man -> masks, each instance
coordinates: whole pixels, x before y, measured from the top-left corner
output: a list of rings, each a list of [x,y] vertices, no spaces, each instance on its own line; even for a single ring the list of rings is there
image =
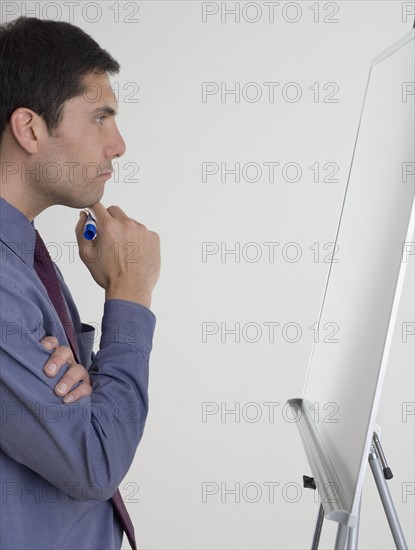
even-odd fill
[[[0,509],[0,549],[120,549],[124,528],[133,549],[136,545],[129,518],[117,488],[130,467],[143,432],[148,406],[148,365],[156,319],[150,308],[152,292],[160,274],[160,236],[129,217],[118,206],[104,207],[100,202],[114,160],[125,152],[125,144],[114,121],[118,106],[107,75],[119,72],[119,64],[89,36],[72,24],[21,17],[0,27],[0,158],[1,162],[0,217],[1,340],[0,349],[1,406],[0,465],[1,498]],[[97,222],[98,234],[92,242],[82,237],[86,216],[83,212],[75,228],[80,257],[96,282],[106,291],[99,353],[93,354],[94,328],[81,322],[75,303],[58,267],[52,263],[33,222],[37,215],[56,203],[78,209],[89,207]],[[131,260],[131,245],[136,252]]]

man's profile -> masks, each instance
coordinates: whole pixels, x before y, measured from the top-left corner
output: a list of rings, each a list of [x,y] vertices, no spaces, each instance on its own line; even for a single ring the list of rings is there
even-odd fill
[[[118,488],[131,465],[144,428],[148,410],[148,369],[156,318],[150,309],[152,292],[160,275],[160,243],[158,234],[133,219],[117,206],[104,207],[100,201],[112,171],[112,161],[125,153],[125,144],[114,119],[119,108],[107,75],[119,73],[120,64],[81,29],[68,23],[22,17],[0,26],[0,153],[1,171],[0,194],[0,315],[1,319],[0,372],[1,423],[0,428],[0,548],[7,550],[34,549],[120,549],[124,531],[133,549],[136,545],[133,528]],[[94,328],[80,321],[79,312],[58,266],[52,262],[33,219],[53,204],[91,211],[99,227],[96,239],[89,241],[82,237],[86,214],[81,213],[75,229],[81,259],[105,294],[99,351],[93,352]],[[137,261],[127,261],[132,248],[119,246],[114,257],[116,243],[134,243],[138,251]]]

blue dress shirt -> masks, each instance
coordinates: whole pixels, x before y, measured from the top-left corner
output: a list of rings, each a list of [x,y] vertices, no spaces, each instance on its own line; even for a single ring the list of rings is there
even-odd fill
[[[92,394],[74,403],[66,404],[54,392],[55,385],[67,369],[66,364],[55,378],[48,378],[42,369],[52,353],[44,348],[40,341],[45,335],[56,335],[60,345],[69,345],[64,329],[43,285],[34,268],[35,226],[24,214],[0,197],[0,331],[0,387],[1,409],[0,432],[0,548],[4,550],[65,550],[90,550],[121,549],[122,529],[113,509],[111,498],[130,467],[143,432],[148,409],[148,368],[156,317],[147,307],[128,300],[112,299],[105,302],[101,329],[100,350],[95,354],[93,350],[95,328],[81,322],[75,303],[58,267],[54,264],[75,330],[79,349],[79,362],[89,370],[93,389]]]

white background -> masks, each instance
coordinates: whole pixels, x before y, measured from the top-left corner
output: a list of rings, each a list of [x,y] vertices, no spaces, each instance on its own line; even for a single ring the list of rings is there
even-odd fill
[[[284,406],[288,398],[301,397],[313,339],[311,327],[317,319],[328,268],[324,246],[334,240],[356,135],[371,59],[411,30],[414,17],[404,15],[414,4],[396,1],[322,2],[279,2],[273,23],[265,3],[235,4],[242,11],[239,24],[231,14],[221,23],[221,2],[209,3],[219,11],[202,22],[202,1],[84,3],[70,2],[74,13],[52,2],[22,3],[13,18],[33,7],[37,16],[71,21],[86,30],[121,63],[121,73],[111,78],[119,92],[118,125],[127,144],[127,152],[117,163],[120,173],[107,183],[103,205],[118,204],[126,213],[161,235],[162,270],[150,307],[158,318],[151,357],[150,411],[144,435],[130,471],[121,486],[142,549],[297,549],[310,547],[318,505],[315,493],[302,489],[302,474],[311,475],[296,426],[290,422]],[[414,490],[414,415],[402,416],[403,406],[414,403],[413,336],[403,345],[400,332],[396,337],[379,413],[385,451],[395,475],[389,485],[410,548],[414,548],[413,524],[414,496],[404,494]],[[79,213],[57,205],[38,217],[35,223],[47,244],[58,243],[56,260],[76,300],[84,322],[96,325],[98,350],[104,295],[76,254],[69,254]],[[374,483],[368,470],[363,499],[359,548],[387,549],[394,546]],[[263,169],[259,182],[246,181],[244,172],[239,183],[230,174],[223,183],[219,173],[202,182],[202,163],[258,163]],[[263,92],[259,102],[246,101],[256,95],[252,86],[238,102],[229,94],[223,103],[219,93],[202,101],[202,82],[215,82],[229,88],[255,81]],[[398,326],[413,321],[413,265],[411,261]],[[240,242],[239,262],[229,253],[222,262],[220,252],[202,260],[202,242],[232,249]],[[336,523],[326,522],[320,548],[333,548]],[[282,166],[294,162],[303,169],[298,182],[287,181],[296,174],[289,170],[283,178]],[[322,182],[330,173],[322,167],[329,162],[338,164],[337,182]],[[202,323],[217,323],[219,332],[202,341]],[[229,333],[221,338],[221,322],[229,329],[240,323],[240,342]],[[203,403],[217,404],[219,412],[202,420]],[[328,82],[336,83],[335,104],[322,101],[333,88],[322,89]],[[219,491],[202,501],[202,487],[208,482]],[[273,103],[263,82],[279,82]],[[263,162],[279,162],[273,183]],[[240,422],[230,412],[221,420],[220,410],[234,409],[240,403]],[[302,330],[297,342],[290,342],[296,335],[286,324],[295,322]],[[309,166],[320,163],[320,181],[315,182]],[[272,262],[266,242],[280,242]],[[281,89],[293,81],[303,95],[294,102],[294,87]],[[266,323],[279,323],[272,342]],[[240,486],[240,501],[224,491]],[[317,82],[321,93],[317,103],[310,87]],[[132,164],[139,166],[134,182],[128,180]],[[295,243],[302,256],[294,263],[295,250],[286,243]],[[324,23],[324,18],[338,19],[338,23]],[[275,484],[274,499],[270,493],[270,484]],[[259,250],[263,256],[252,261]]]

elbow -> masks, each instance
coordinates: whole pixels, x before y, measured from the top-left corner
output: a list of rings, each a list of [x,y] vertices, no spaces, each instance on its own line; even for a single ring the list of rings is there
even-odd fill
[[[90,438],[85,446],[88,450],[82,457],[82,466],[77,455],[78,460],[68,461],[66,471],[67,477],[67,483],[61,483],[61,489],[70,497],[76,500],[95,502],[105,501],[111,499],[117,491],[119,485],[131,466],[134,456],[143,434],[148,407],[141,406],[140,415],[123,423],[116,423],[114,427],[110,423],[105,424],[106,432],[98,422],[92,422],[91,427],[95,436]]]
[[[76,481],[68,481],[63,483],[60,488],[68,496],[72,499],[87,502],[102,502],[111,499],[114,495],[120,482],[114,482],[113,484],[101,485],[92,481],[82,481],[78,480]]]
[[[97,502],[109,500],[114,496],[120,484],[130,468],[138,445],[142,435],[142,430],[140,430],[135,439],[129,446],[124,446],[122,454],[105,452],[99,453],[97,452],[88,457],[84,464],[84,468],[74,465],[70,479],[65,485],[64,492],[73,499],[91,502]],[[92,455],[95,459],[91,459]],[[100,460],[96,459],[99,456]]]

